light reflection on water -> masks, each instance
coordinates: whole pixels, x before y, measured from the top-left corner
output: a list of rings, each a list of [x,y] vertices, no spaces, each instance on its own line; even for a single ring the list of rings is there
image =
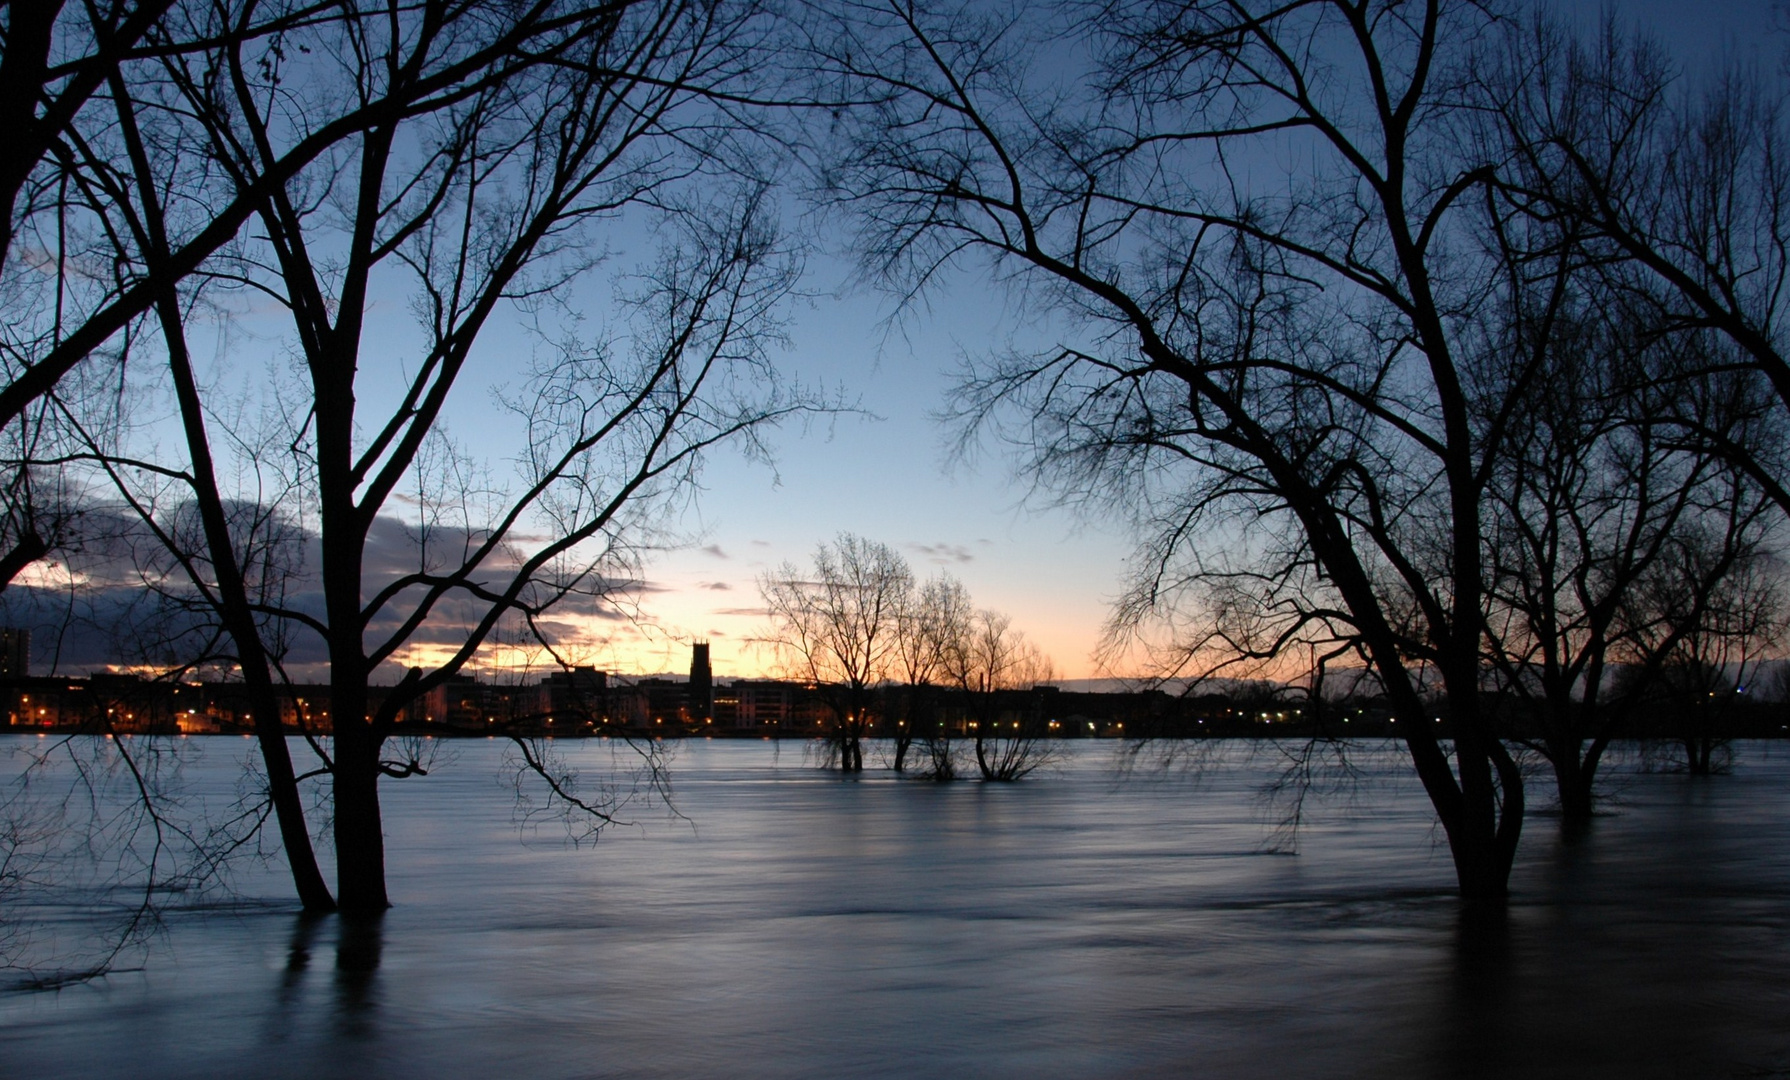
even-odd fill
[[[652,812],[591,848],[568,850],[549,829],[519,842],[494,743],[463,744],[458,762],[428,779],[385,784],[393,912],[374,925],[295,915],[276,877],[245,879],[246,905],[172,914],[165,942],[143,970],[68,991],[0,999],[0,1072],[6,1075],[526,1077],[1153,1076],[1318,1077],[1790,1076],[1790,761],[1749,746],[1733,777],[1628,776],[1619,808],[1577,844],[1561,845],[1545,817],[1530,821],[1507,917],[1463,919],[1425,801],[1397,757],[1382,758],[1353,802],[1318,814],[1294,856],[1263,853],[1262,761],[1206,772],[1116,779],[1110,745],[1079,745],[1056,772],[1016,785],[930,785],[875,775],[846,780],[802,767],[800,753],[762,743],[698,742],[681,746],[674,768],[679,821]],[[193,775],[226,788],[240,748],[219,740]],[[607,751],[587,742],[564,748],[597,763]]]

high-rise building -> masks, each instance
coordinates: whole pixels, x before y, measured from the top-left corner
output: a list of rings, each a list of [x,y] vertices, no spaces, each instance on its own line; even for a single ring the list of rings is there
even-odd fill
[[[710,662],[710,647],[708,642],[695,642],[692,647],[692,657],[687,695],[688,714],[693,721],[710,719],[713,715],[713,686]]]
[[[0,632],[0,678],[23,678],[30,676],[30,630],[17,628],[2,628]]]

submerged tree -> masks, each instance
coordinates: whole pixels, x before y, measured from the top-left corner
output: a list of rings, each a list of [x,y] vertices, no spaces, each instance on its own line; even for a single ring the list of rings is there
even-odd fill
[[[1056,350],[977,367],[965,385],[963,419],[1010,415],[1032,471],[1061,493],[1121,509],[1147,534],[1134,611],[1147,612],[1179,580],[1201,579],[1202,539],[1241,519],[1278,537],[1277,562],[1247,567],[1282,621],[1280,641],[1343,640],[1371,662],[1448,839],[1463,896],[1503,897],[1523,815],[1522,777],[1483,707],[1480,656],[1485,596],[1482,485],[1504,432],[1482,426],[1466,381],[1474,342],[1462,319],[1487,301],[1485,266],[1473,238],[1489,162],[1459,149],[1450,96],[1465,57],[1454,45],[1496,28],[1482,8],[1463,4],[1108,4],[1070,28],[1097,64],[1053,81],[1023,67],[1019,23],[943,14],[900,1],[859,5],[820,38],[830,71],[862,101],[827,178],[840,205],[855,213],[865,262],[912,291],[964,256],[981,256],[1055,310],[1082,319],[1073,341]],[[1425,674],[1445,689],[1452,739],[1438,737]]]
[[[984,780],[1012,781],[1023,778],[1049,762],[1055,747],[1044,717],[1029,699],[1022,708],[1013,708],[1014,698],[1054,679],[1054,668],[1049,659],[1012,626],[1009,616],[985,608],[955,620],[946,646],[943,667],[964,708],[978,771]]]
[[[1599,38],[1581,40],[1541,16],[1502,37],[1475,69],[1467,90],[1482,103],[1470,126],[1498,173],[1487,195],[1507,299],[1498,316],[1511,354],[1536,353],[1540,377],[1509,405],[1508,440],[1489,477],[1492,571],[1486,659],[1505,701],[1513,734],[1552,764],[1564,822],[1570,828],[1588,817],[1598,764],[1612,737],[1630,733],[1649,688],[1704,618],[1713,618],[1731,578],[1768,551],[1779,523],[1769,507],[1780,504],[1785,414],[1744,344],[1692,313],[1633,247],[1634,232],[1695,231],[1710,249],[1735,245],[1716,274],[1739,273],[1722,291],[1732,303],[1753,308],[1781,275],[1758,232],[1766,212],[1739,203],[1773,199],[1761,159],[1745,164],[1727,138],[1681,126],[1671,147],[1658,142],[1662,110],[1670,114],[1667,67],[1659,50],[1604,27]],[[1624,211],[1648,221],[1614,229],[1596,173],[1643,200]],[[1765,186],[1718,195],[1711,164],[1719,159],[1730,178],[1744,176]],[[1771,125],[1744,107],[1751,121],[1728,126],[1760,134]],[[1698,144],[1695,162],[1682,149]]]
[[[810,569],[787,564],[761,577],[758,585],[771,619],[765,638],[785,673],[809,683],[822,695],[830,715],[826,740],[830,761],[846,774],[863,771],[862,743],[875,725],[874,690],[898,675],[902,656],[898,617],[913,590],[913,577],[904,559],[890,546],[843,532],[834,542],[818,544]]]
[[[1052,495],[1128,515],[1143,540],[1111,637],[1164,633],[1163,672],[1186,676],[1244,666],[1284,679],[1304,673],[1314,691],[1335,664],[1369,667],[1447,835],[1464,897],[1502,897],[1523,819],[1524,780],[1505,743],[1510,694],[1536,705],[1569,814],[1581,809],[1607,727],[1597,687],[1613,650],[1639,663],[1638,590],[1674,537],[1735,523],[1732,552],[1759,544],[1759,499],[1783,440],[1771,438],[1746,380],[1683,362],[1697,350],[1667,339],[1610,221],[1581,206],[1574,142],[1628,135],[1620,108],[1645,111],[1656,86],[1646,72],[1615,71],[1596,85],[1606,107],[1561,111],[1586,130],[1513,122],[1530,68],[1503,59],[1520,26],[1477,4],[1303,1],[1284,4],[1119,2],[1059,9],[1048,27],[1017,7],[944,10],[901,0],[867,0],[815,30],[820,62],[854,108],[824,167],[826,194],[855,222],[862,261],[906,297],[977,265],[1014,284],[1022,301],[1068,320],[1062,344],[973,363],[953,406],[967,428],[997,424]],[[1713,263],[1734,221],[1711,167],[1684,161],[1683,202]],[[1781,246],[1761,238],[1737,265],[1734,294],[1781,303]],[[1661,170],[1619,172],[1642,197]],[[1717,325],[1678,305],[1677,329]],[[1724,460],[1753,473],[1738,486]],[[1777,160],[1760,150],[1748,176]]]
[[[1730,753],[1732,722],[1741,708],[1760,700],[1767,660],[1782,647],[1790,628],[1790,598],[1786,597],[1782,564],[1771,554],[1755,549],[1730,556],[1723,553],[1718,537],[1700,536],[1678,546],[1669,561],[1672,567],[1644,592],[1655,618],[1654,636],[1667,646],[1653,664],[1628,668],[1624,673],[1650,736],[1677,746],[1685,770],[1694,775],[1710,775]],[[1715,566],[1726,557],[1729,567]]]
[[[1724,378],[1693,385],[1659,376],[1679,361],[1581,274],[1538,274],[1534,256],[1507,260],[1513,281],[1507,313],[1532,306],[1503,336],[1512,354],[1538,353],[1539,377],[1508,407],[1501,391],[1482,395],[1495,407],[1510,409],[1506,441],[1487,482],[1487,617],[1484,661],[1506,737],[1538,752],[1552,767],[1563,826],[1574,830],[1589,821],[1600,764],[1613,739],[1633,735],[1640,692],[1711,611],[1709,602],[1765,544],[1775,519],[1769,501],[1745,472],[1703,440],[1688,438],[1677,419],[1688,394],[1703,398],[1710,427],[1734,432],[1740,425]],[[1528,299],[1515,281],[1538,276],[1559,283]],[[1497,388],[1503,366],[1491,363],[1480,375]],[[1526,322],[1550,319],[1546,333],[1523,330]],[[1562,244],[1567,260],[1582,254]]]
[[[955,404],[966,426],[996,423],[1052,495],[1127,514],[1143,539],[1130,592],[1117,609],[1118,635],[1155,627],[1170,637],[1168,670],[1180,675],[1249,660],[1281,679],[1351,661],[1369,666],[1446,833],[1464,897],[1502,898],[1523,820],[1524,780],[1505,743],[1499,693],[1486,679],[1488,616],[1511,605],[1512,559],[1491,489],[1511,476],[1511,455],[1590,305],[1612,294],[1583,215],[1536,215],[1526,144],[1488,126],[1499,103],[1485,76],[1513,23],[1478,4],[1297,0],[1289,4],[1113,2],[1092,9],[1065,5],[1031,38],[1037,12],[987,6],[966,14],[902,0],[866,1],[815,29],[816,47],[842,98],[858,100],[824,169],[827,195],[855,222],[861,259],[905,297],[978,264],[1014,284],[1023,301],[1069,320],[1061,344],[972,364]],[[1642,532],[1649,534],[1708,473],[1672,439]],[[1634,570],[1610,575],[1585,602],[1611,610],[1636,578]],[[1585,366],[1615,362],[1593,351]]]
[[[817,547],[811,568],[787,564],[761,577],[759,585],[771,619],[763,638],[785,675],[808,683],[826,704],[828,763],[848,773],[862,771],[863,740],[879,732],[895,740],[894,770],[904,772],[914,742],[925,752],[922,775],[935,780],[956,779],[959,763],[951,728],[958,723],[973,745],[975,762],[983,779],[1017,780],[1049,759],[1042,718],[1010,707],[1010,695],[1050,680],[1054,668],[1003,613],[975,609],[963,584],[943,574],[917,587],[905,559],[890,546],[846,533]]]
[[[83,172],[161,284],[155,324],[184,438],[182,455],[156,460],[86,426],[87,454],[159,538],[231,643],[232,658],[259,696],[257,719],[276,801],[292,786],[271,693],[287,641],[308,638],[328,657],[333,738],[313,744],[329,783],[340,908],[365,913],[387,907],[379,780],[422,772],[420,762],[386,748],[406,707],[462,670],[503,624],[520,624],[550,646],[556,638],[545,613],[570,597],[606,602],[656,508],[688,488],[703,453],[795,408],[764,355],[794,270],[744,148],[750,128],[733,109],[754,78],[762,15],[752,4],[527,5],[503,9],[432,3],[372,8],[282,37],[279,49],[254,53],[225,33],[199,64],[168,57],[155,80],[115,87],[117,152],[136,167],[117,183],[97,146]],[[272,378],[281,404],[257,427],[232,401],[228,378],[208,384],[195,369],[194,327],[236,290],[261,298],[287,318],[296,373]],[[534,356],[503,370],[518,381],[501,401],[522,447],[515,482],[476,483],[445,431],[450,402],[465,396],[491,328],[514,314],[535,338]],[[601,334],[585,334],[582,285],[602,260],[602,224],[652,225],[662,254],[618,286]],[[246,202],[254,224],[192,278],[152,271],[173,257],[167,222]],[[252,571],[271,526],[290,519],[315,534],[318,559],[307,586],[269,597]],[[289,167],[290,147],[368,110],[348,140],[316,162]],[[380,297],[407,294],[415,325],[407,332],[379,317]],[[375,709],[367,689],[378,668],[399,663],[409,671]],[[321,878],[295,868],[307,907],[329,906]],[[192,505],[203,543],[169,526],[171,512]],[[305,834],[302,814],[281,814],[290,851]],[[446,618],[456,632],[439,650],[423,647]],[[268,511],[233,516],[230,506],[268,506]]]
[[[927,753],[926,774],[942,781],[955,777],[954,761],[940,715],[941,694],[950,679],[949,661],[957,629],[965,624],[972,608],[967,588],[947,575],[940,574],[917,588],[911,588],[898,600],[894,622],[897,666],[894,672],[898,684],[889,691],[899,702],[893,712],[895,751],[893,766],[896,772],[904,771],[910,749],[917,740]]]

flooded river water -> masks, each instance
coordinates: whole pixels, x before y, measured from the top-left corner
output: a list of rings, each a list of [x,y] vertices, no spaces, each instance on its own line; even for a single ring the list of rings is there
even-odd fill
[[[0,1075],[22,1077],[1014,1077],[1790,1077],[1790,753],[1766,744],[1741,747],[1733,775],[1705,779],[1631,772],[1614,777],[1617,802],[1582,841],[1563,845],[1545,816],[1529,821],[1505,917],[1464,920],[1429,808],[1399,755],[1362,747],[1363,779],[1350,796],[1315,807],[1292,854],[1272,852],[1260,788],[1275,773],[1272,756],[1233,746],[1218,767],[1118,774],[1111,744],[1077,744],[1053,769],[1017,784],[925,784],[873,771],[849,780],[804,767],[799,745],[716,741],[679,744],[672,767],[677,818],[647,807],[593,846],[571,849],[553,827],[519,831],[498,743],[454,743],[454,760],[427,778],[385,783],[392,912],[373,926],[299,917],[277,873],[245,867],[230,898],[172,908],[139,968],[61,990],[0,996]],[[211,738],[187,771],[192,785],[228,790],[247,743]],[[594,741],[561,746],[570,760],[600,772],[609,750]]]

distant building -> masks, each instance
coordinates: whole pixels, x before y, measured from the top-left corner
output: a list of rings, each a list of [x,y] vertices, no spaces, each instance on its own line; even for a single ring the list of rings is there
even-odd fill
[[[733,705],[732,727],[752,731],[809,729],[823,720],[825,712],[824,704],[813,688],[805,685],[777,680],[757,680],[739,679],[729,687]]]
[[[698,723],[712,719],[714,715],[714,697],[712,675],[710,663],[710,647],[708,642],[695,642],[692,647],[692,657],[686,703],[690,721]]]
[[[542,681],[539,709],[547,714],[546,719],[556,726],[563,725],[576,726],[605,723],[613,709],[607,673],[589,666],[576,666],[569,670],[551,672]]]
[[[739,726],[738,719],[739,694],[735,688],[726,684],[719,684],[712,687],[712,716],[715,727],[730,728]]]
[[[481,685],[473,675],[459,673],[448,677],[439,685],[412,703],[407,710],[407,719],[430,724],[444,724],[459,728],[479,728],[489,722],[492,711],[488,693],[492,688]]]
[[[636,715],[644,726],[658,728],[668,724],[677,725],[685,722],[687,715],[687,684],[664,678],[647,678],[638,680],[633,684],[639,711]]]
[[[31,633],[28,629],[14,628],[0,629],[0,678],[26,678],[30,676]]]

